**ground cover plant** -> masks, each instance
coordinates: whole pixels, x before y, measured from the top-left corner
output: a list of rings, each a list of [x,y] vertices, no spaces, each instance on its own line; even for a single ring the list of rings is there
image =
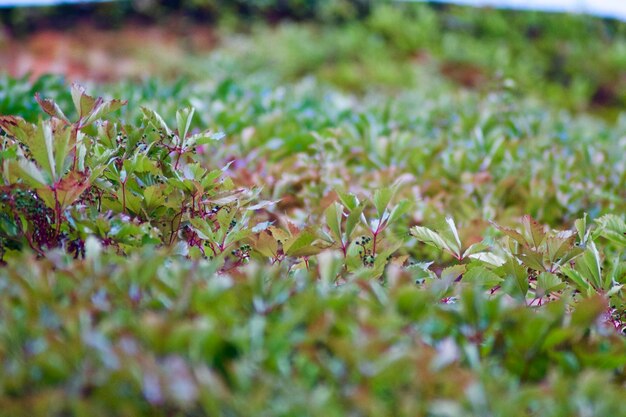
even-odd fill
[[[586,114],[570,115],[521,92],[510,82],[497,78],[484,90],[462,90],[432,72],[417,72],[417,86],[402,91],[359,87],[356,94],[317,79],[255,63],[226,47],[194,64],[211,71],[212,78],[173,83],[156,80],[80,86],[49,76],[35,81],[2,77],[0,171],[2,177],[0,209],[0,416],[123,416],[294,416],[298,415],[551,416],[624,415],[623,399],[626,388],[626,294],[626,209],[625,120],[607,121]],[[293,54],[294,47],[280,40],[273,54]]]

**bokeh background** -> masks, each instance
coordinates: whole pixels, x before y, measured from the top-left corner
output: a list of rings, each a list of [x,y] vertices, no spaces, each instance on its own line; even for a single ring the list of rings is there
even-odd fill
[[[589,111],[614,119],[626,102],[626,24],[615,18],[595,18],[587,15],[504,10],[487,7],[476,8],[445,3],[399,2],[372,0],[136,0],[108,2],[90,2],[41,7],[5,7],[0,9],[0,71],[15,77],[27,77],[32,80],[49,73],[61,75],[68,80],[107,82],[153,78],[176,80],[215,80],[220,77],[265,73],[276,79],[291,81],[310,76],[353,93],[380,88],[392,91],[412,87],[419,83],[452,83],[463,88],[476,89],[492,88],[508,79],[514,80],[519,91],[574,111]],[[612,1],[575,3],[585,11],[599,6],[610,9]]]

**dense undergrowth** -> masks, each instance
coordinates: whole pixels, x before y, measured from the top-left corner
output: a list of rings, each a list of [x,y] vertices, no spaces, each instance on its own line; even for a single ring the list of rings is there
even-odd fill
[[[512,80],[496,77],[481,91],[460,90],[429,70],[410,71],[412,83],[400,91],[356,86],[357,95],[331,87],[315,62],[295,70],[268,63],[299,48],[285,44],[285,33],[305,33],[316,28],[286,27],[267,33],[278,47],[256,51],[266,64],[225,46],[208,61],[192,62],[212,74],[210,78],[168,83],[153,80],[81,87],[50,76],[34,81],[2,77],[0,95],[0,171],[2,178],[0,221],[0,415],[15,416],[302,416],[622,416],[626,379],[626,296],[626,220],[626,119],[609,122],[586,115],[560,112],[516,88]],[[348,59],[368,74],[380,70],[362,55]],[[314,47],[337,54],[326,39]],[[576,92],[562,93],[564,100],[576,101]]]
[[[542,131],[542,114],[502,112],[504,96],[481,102],[482,119],[470,117],[472,135],[452,136],[461,127],[443,123],[438,109],[430,109],[431,119],[406,120],[391,108],[344,113],[326,103],[310,112],[298,106],[278,123],[265,121],[281,108],[292,106],[283,90],[258,98],[270,108],[251,116],[252,126],[233,126],[224,121],[219,99],[208,100],[218,111],[202,111],[231,134],[197,129],[192,108],[185,108],[165,119],[148,108],[126,110],[130,124],[106,115],[125,103],[89,97],[79,85],[71,93],[75,109],[69,118],[53,101],[37,97],[49,118],[32,123],[18,117],[2,116],[3,142],[2,252],[3,408],[11,415],[44,413],[132,413],[194,413],[246,415],[347,414],[510,415],[510,404],[523,404],[517,414],[571,415],[588,409],[619,416],[626,350],[623,335],[626,226],[622,214],[624,169],[616,138],[586,143],[583,129],[571,140],[558,140]],[[293,137],[280,129],[305,125],[307,114],[317,116],[306,133],[294,128]],[[565,230],[553,231],[520,214],[528,212]],[[316,92],[303,85],[290,97],[297,103]],[[558,188],[559,164],[571,164],[567,180]],[[213,93],[227,96],[237,90],[231,81]],[[517,116],[531,132],[515,132]],[[537,392],[539,381],[555,390]],[[600,393],[593,390],[599,381],[608,383]],[[592,223],[582,210],[594,211]]]

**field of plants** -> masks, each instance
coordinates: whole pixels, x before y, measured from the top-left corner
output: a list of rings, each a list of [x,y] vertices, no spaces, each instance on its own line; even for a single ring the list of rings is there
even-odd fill
[[[210,23],[214,41],[208,50],[194,50],[184,38],[167,48],[146,41],[130,58],[137,72],[105,82],[58,76],[0,76],[0,416],[186,416],[427,416],[431,417],[500,416],[626,416],[626,24],[587,17],[366,1],[263,2],[181,1],[176,16],[192,28]],[[6,12],[0,17],[14,38],[0,38],[0,43],[19,45],[35,21],[56,20],[59,10]],[[91,16],[120,26],[128,18],[161,23],[171,9],[114,10],[99,5]],[[115,70],[115,59],[100,68]]]

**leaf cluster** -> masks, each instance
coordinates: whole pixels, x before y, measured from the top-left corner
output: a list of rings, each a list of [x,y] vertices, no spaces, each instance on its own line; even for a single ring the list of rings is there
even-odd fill
[[[200,110],[184,107],[169,114],[143,107],[123,110],[123,101],[92,97],[80,86],[70,88],[74,109],[69,117],[56,100],[36,98],[46,117],[34,123],[17,116],[2,116],[0,238],[3,266],[0,270],[0,408],[11,415],[348,415],[584,415],[620,415],[626,358],[625,327],[626,229],[616,184],[625,174],[613,141],[599,142],[589,149],[587,135],[598,127],[586,125],[578,141],[556,144],[545,133],[555,126],[524,126],[531,117],[521,111],[497,112],[500,100],[460,119],[458,127],[443,125],[435,108],[418,121],[401,99],[395,112],[368,104],[360,114],[341,113],[339,92],[327,107],[311,99],[313,92],[280,93],[248,94],[248,114],[238,104],[247,91],[233,82],[223,82],[213,92],[214,104],[193,98]],[[548,188],[554,173],[576,164],[598,178],[591,185],[585,175],[573,172],[566,183]],[[298,147],[296,123],[307,120],[309,145]],[[214,130],[202,131],[195,118],[215,117]],[[314,111],[314,118],[289,108],[294,102]],[[270,116],[282,109],[288,128]],[[411,128],[430,139],[411,141]],[[228,115],[224,102],[242,118]],[[558,230],[545,224],[560,218]],[[538,213],[539,221],[519,213]]]

